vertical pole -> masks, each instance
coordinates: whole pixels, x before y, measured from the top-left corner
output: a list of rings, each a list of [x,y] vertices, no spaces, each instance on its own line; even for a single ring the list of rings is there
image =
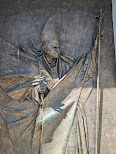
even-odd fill
[[[112,0],[112,12],[113,22],[113,26],[114,38],[115,52],[115,65],[116,63],[116,0]]]
[[[103,16],[102,12],[102,8],[100,11],[100,15],[99,16],[95,16],[99,19],[98,27],[99,29],[99,33],[98,48],[98,69],[97,84],[97,97],[96,112],[96,145],[95,154],[99,154],[99,131],[100,127],[99,129],[100,123],[99,125],[100,113],[100,64],[101,50],[101,24]]]

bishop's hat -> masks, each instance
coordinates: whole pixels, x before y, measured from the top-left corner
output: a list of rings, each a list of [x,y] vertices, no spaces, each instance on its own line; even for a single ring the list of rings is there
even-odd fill
[[[50,41],[54,40],[59,41],[59,37],[58,33],[56,29],[56,26],[52,18],[50,17],[47,22],[42,32],[42,35],[41,39],[43,43],[44,44],[49,42]]]

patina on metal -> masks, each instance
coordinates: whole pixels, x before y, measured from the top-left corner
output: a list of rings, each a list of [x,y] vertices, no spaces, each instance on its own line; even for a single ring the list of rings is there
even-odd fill
[[[10,108],[6,106],[2,105],[1,107],[5,111],[1,113],[6,124],[10,135],[10,139],[12,142],[16,153],[23,153],[27,154],[32,153],[37,154],[35,153],[49,154],[53,153],[58,154],[71,153],[78,154],[88,154],[89,152],[88,134],[86,116],[82,105],[83,99],[86,101],[91,93],[92,89],[92,82],[96,76],[97,66],[97,57],[98,37],[96,37],[94,44],[90,50],[85,54],[75,60],[74,58],[68,55],[64,54],[60,47],[60,40],[53,19],[50,17],[43,30],[41,39],[43,44],[43,49],[40,51],[35,49],[34,45],[30,47],[32,49],[31,53],[21,46],[18,48],[14,46],[10,43],[6,41],[2,38],[0,40],[2,47],[5,51],[1,53],[2,60],[6,62],[1,66],[0,81],[1,86],[10,98],[9,102],[11,103]],[[88,84],[91,85],[90,88],[85,88]]]

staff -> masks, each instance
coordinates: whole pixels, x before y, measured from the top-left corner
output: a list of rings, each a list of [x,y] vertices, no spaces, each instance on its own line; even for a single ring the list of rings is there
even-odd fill
[[[98,46],[98,69],[97,84],[97,98],[96,113],[96,149],[95,154],[98,154],[99,152],[99,148],[98,150],[99,144],[99,124],[100,126],[99,121],[100,107],[100,100],[101,102],[100,97],[100,64],[101,50],[101,25],[104,14],[102,12],[102,8],[100,11],[100,15],[96,16],[95,17],[99,19],[98,27],[99,31],[99,35]]]

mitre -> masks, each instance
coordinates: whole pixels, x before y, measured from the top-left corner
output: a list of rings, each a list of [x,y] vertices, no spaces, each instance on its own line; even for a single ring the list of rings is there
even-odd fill
[[[52,18],[49,18],[42,32],[41,41],[42,39],[43,44],[47,43],[54,40],[59,41],[59,36],[57,31],[56,28],[55,24]]]

